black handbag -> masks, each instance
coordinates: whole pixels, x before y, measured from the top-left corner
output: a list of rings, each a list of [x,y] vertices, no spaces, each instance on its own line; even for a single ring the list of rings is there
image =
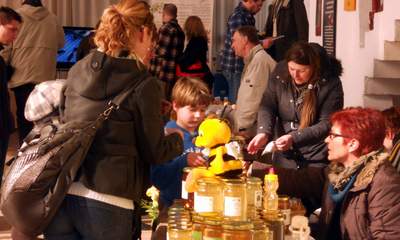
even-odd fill
[[[21,232],[30,236],[35,236],[41,234],[53,218],[64,199],[70,186],[76,177],[78,170],[85,158],[98,129],[103,125],[112,112],[118,109],[120,104],[128,97],[143,80],[138,78],[133,85],[113,99],[108,105],[105,111],[99,115],[95,121],[82,122],[80,121],[73,121],[58,124],[50,123],[45,126],[38,132],[31,132],[28,136],[27,145],[19,149],[18,153],[11,165],[10,170],[3,183],[1,190],[1,210],[7,222]]]

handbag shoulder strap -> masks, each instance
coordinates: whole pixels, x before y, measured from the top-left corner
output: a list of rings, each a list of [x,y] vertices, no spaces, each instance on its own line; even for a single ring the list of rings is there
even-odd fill
[[[112,103],[117,106],[118,106],[129,96],[134,92],[141,83],[143,83],[148,76],[147,72],[143,72],[143,75],[141,76],[137,79],[131,85],[116,96],[111,100],[111,104]]]
[[[145,82],[149,75],[147,71],[143,71],[143,74],[126,89],[113,98],[108,104],[105,111],[99,115],[98,119],[101,118],[108,119],[109,115],[115,110],[118,110],[121,103],[126,100],[128,96],[129,96],[136,90],[138,86],[144,82]]]

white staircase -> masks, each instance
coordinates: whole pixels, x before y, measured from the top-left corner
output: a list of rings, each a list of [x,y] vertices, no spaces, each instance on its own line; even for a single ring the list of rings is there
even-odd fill
[[[382,60],[376,59],[374,61],[373,77],[365,77],[364,92],[364,107],[370,107],[382,110],[394,106],[400,106],[400,19],[395,20],[395,21],[395,32],[394,41],[384,41],[383,58]]]

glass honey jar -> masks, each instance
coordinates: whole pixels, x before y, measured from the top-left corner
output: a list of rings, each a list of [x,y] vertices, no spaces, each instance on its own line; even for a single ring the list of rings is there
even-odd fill
[[[172,240],[189,240],[193,239],[191,237],[192,231],[190,227],[183,226],[179,225],[168,225],[167,239]]]
[[[253,224],[249,221],[225,221],[223,224],[223,228],[222,239],[225,240],[252,240],[253,236]]]
[[[186,190],[186,186],[185,188],[186,183],[186,179],[188,175],[193,168],[191,167],[185,167],[183,170],[182,174],[181,189],[181,197],[182,199],[186,199],[190,208],[193,209],[194,205],[194,193],[188,193]]]
[[[283,217],[284,221],[285,228],[285,232],[288,233],[289,231],[288,229],[291,222],[291,210],[290,206],[289,197],[287,196],[279,196],[278,201],[278,206],[279,210]]]
[[[262,181],[260,178],[254,177],[249,177],[246,182],[247,192],[246,191],[247,197],[247,205],[249,206],[253,206],[258,209],[261,209],[262,207],[263,190],[262,187]]]
[[[222,240],[222,235],[223,231],[222,224],[222,218],[220,217],[206,217],[204,221],[205,227],[203,233],[203,240]]]
[[[202,216],[197,214],[193,214],[192,219],[193,224],[192,225],[192,240],[203,240],[203,233],[206,226],[205,223],[205,217]]]
[[[246,186],[245,182],[241,179],[224,179],[224,189],[223,193],[224,203],[224,210],[223,214],[225,218],[232,220],[244,221],[247,220],[247,205],[246,190]]]
[[[197,180],[197,184],[198,188],[194,195],[194,211],[203,215],[217,215],[221,216],[223,211],[223,184],[219,179],[215,178],[201,178]]]
[[[272,240],[271,234],[268,228],[265,223],[262,219],[252,220],[253,226],[253,240]]]
[[[255,177],[254,177],[247,178],[246,183],[247,207],[247,217],[252,220],[261,218],[260,217],[260,213],[262,210],[262,200],[263,196],[262,181],[261,179]]]

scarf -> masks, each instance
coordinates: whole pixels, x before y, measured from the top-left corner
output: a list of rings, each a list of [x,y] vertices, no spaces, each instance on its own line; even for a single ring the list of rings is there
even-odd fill
[[[384,153],[382,149],[380,150],[374,151],[360,157],[358,160],[354,161],[352,165],[348,167],[344,167],[341,163],[332,163],[328,166],[329,170],[328,177],[329,182],[332,186],[335,191],[343,191],[346,187],[353,176],[357,175],[354,180],[354,186],[359,186],[370,183],[375,173],[380,165],[386,161],[388,154]],[[356,174],[357,170],[360,172]]]

